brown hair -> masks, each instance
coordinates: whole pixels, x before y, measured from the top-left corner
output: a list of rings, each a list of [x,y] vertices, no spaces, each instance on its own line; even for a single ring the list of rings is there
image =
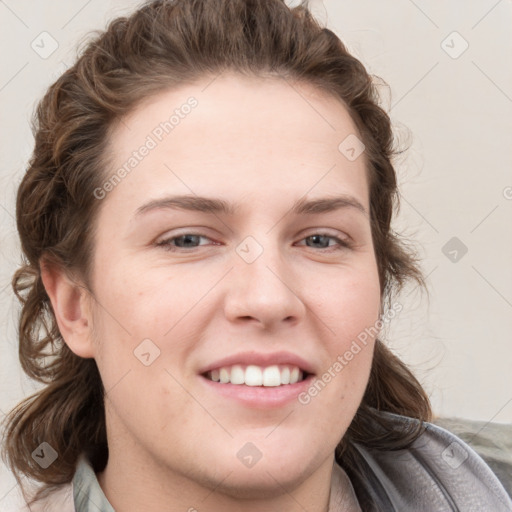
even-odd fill
[[[21,473],[43,483],[42,495],[56,485],[71,481],[80,453],[88,453],[97,472],[103,470],[108,454],[104,412],[104,392],[95,360],[77,357],[63,341],[41,279],[40,263],[47,259],[88,281],[92,252],[92,232],[100,204],[93,192],[104,180],[106,168],[105,150],[113,125],[149,95],[229,70],[253,76],[273,76],[311,84],[341,100],[347,107],[364,141],[369,180],[371,225],[383,302],[391,306],[391,298],[409,278],[426,288],[413,252],[391,228],[392,215],[398,208],[397,182],[391,159],[397,152],[389,118],[380,106],[374,79],[331,30],[321,27],[304,4],[290,9],[283,0],[156,0],[145,5],[128,18],[117,18],[87,46],[75,64],[56,80],[39,104],[34,121],[35,148],[17,195],[16,216],[25,262],[14,275],[13,288],[22,305],[19,323],[19,358],[26,374],[47,386],[23,401],[7,416],[3,456],[18,479]],[[405,448],[421,433],[421,421],[413,429],[399,430],[378,411],[387,411],[429,421],[432,415],[427,395],[407,367],[377,339],[368,387],[356,416],[336,450],[339,463],[350,473],[354,466],[352,442],[383,449]],[[45,440],[58,452],[58,462],[43,470],[30,455]]]

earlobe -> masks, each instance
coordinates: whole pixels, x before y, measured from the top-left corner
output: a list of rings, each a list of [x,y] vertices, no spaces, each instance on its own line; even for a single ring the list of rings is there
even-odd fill
[[[62,267],[52,263],[41,261],[41,275],[44,287],[50,299],[61,335],[68,347],[77,355],[84,358],[94,358],[94,346],[91,334],[92,321],[90,309],[87,300],[87,293],[85,288],[73,281]]]

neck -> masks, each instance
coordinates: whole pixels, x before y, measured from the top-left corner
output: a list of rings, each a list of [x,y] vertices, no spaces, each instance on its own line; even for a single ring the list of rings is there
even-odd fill
[[[333,464],[334,456],[326,458],[312,474],[298,476],[294,479],[284,482],[273,476],[259,474],[249,485],[243,486],[233,478],[233,474],[221,475],[215,480],[210,480],[206,473],[192,478],[164,467],[150,467],[139,457],[130,457],[112,450],[105,470],[97,476],[104,493],[116,512],[133,512],[141,510],[148,512],[159,512],[163,510],[176,510],[194,512],[205,510],[212,512],[238,512],[241,508],[246,512],[264,512],[285,510],[289,512],[350,512],[358,510],[350,481],[339,465]]]

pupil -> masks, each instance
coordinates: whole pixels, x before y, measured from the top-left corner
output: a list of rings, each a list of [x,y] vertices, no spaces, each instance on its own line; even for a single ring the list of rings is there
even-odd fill
[[[327,243],[328,245],[328,241],[326,236],[322,235],[312,235],[312,236],[308,238],[312,239],[314,242],[318,242],[320,238],[321,239],[323,238]],[[325,243],[321,245],[324,247],[326,247]]]
[[[180,245],[187,245],[191,242],[194,243],[198,237],[197,235],[184,235],[177,239],[178,242],[180,239],[185,243],[181,244],[177,244]]]

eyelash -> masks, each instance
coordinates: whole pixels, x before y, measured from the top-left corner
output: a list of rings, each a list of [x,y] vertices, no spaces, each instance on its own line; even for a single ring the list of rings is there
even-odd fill
[[[166,239],[159,242],[156,245],[163,248],[168,251],[173,252],[177,252],[181,251],[188,252],[191,250],[199,248],[200,246],[189,248],[185,248],[173,246],[172,241],[189,236],[193,236],[210,240],[210,238],[206,236],[191,232],[189,232]],[[325,248],[320,248],[320,252],[330,252],[349,249],[353,249],[353,243],[348,240],[344,239],[325,233],[318,232],[304,238],[300,241],[317,236],[326,237],[334,240],[338,243],[339,247],[333,249],[332,246]]]

